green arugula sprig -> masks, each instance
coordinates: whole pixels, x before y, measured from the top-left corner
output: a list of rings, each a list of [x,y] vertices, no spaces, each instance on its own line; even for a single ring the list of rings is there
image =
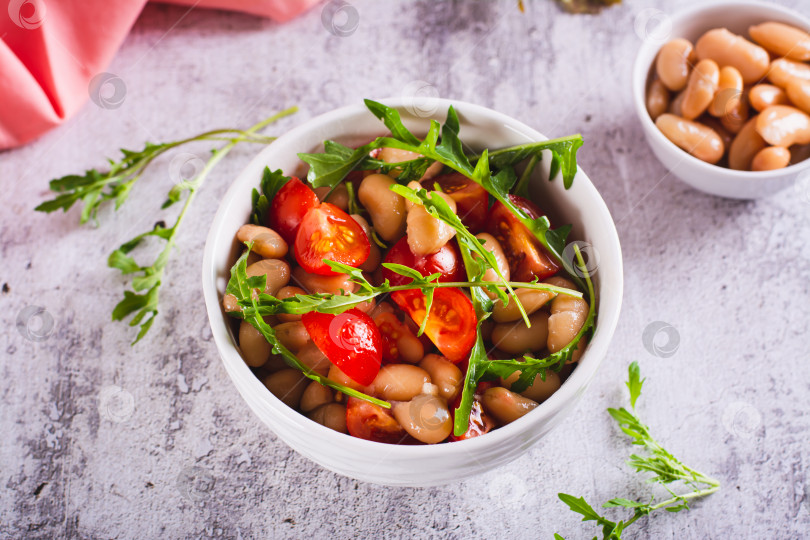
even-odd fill
[[[231,270],[231,277],[226,288],[226,293],[234,296],[243,308],[241,315],[250,324],[260,332],[271,346],[274,354],[280,355],[289,366],[300,371],[308,378],[345,394],[365,400],[385,408],[390,408],[390,403],[367,395],[344,385],[331,380],[319,374],[302,362],[278,340],[272,327],[264,321],[259,308],[260,298],[270,296],[265,294],[257,295],[252,294],[256,289],[263,290],[266,285],[266,276],[262,275],[258,276],[248,277],[246,272],[250,243],[248,249],[240,257]]]
[[[633,444],[644,448],[646,455],[632,454],[627,462],[637,473],[650,472],[654,475],[646,481],[663,485],[672,497],[657,503],[651,495],[649,502],[639,502],[623,498],[614,498],[603,504],[603,508],[625,507],[633,511],[633,515],[627,520],[614,521],[599,513],[582,498],[563,493],[557,495],[573,511],[583,516],[582,522],[593,521],[602,528],[603,540],[621,540],[623,532],[632,524],[642,517],[661,509],[675,513],[689,508],[689,501],[710,495],[720,488],[720,482],[682,463],[653,438],[648,427],[637,416],[635,405],[642,389],[643,382],[638,364],[634,362],[628,367],[628,380],[626,384],[630,395],[630,410],[623,407],[619,409],[609,408],[608,412],[617,422],[624,433],[631,437]],[[677,493],[669,487],[674,482],[691,490],[684,493]],[[555,540],[565,540],[561,535],[555,534]]]
[[[132,276],[132,291],[124,290],[124,298],[113,308],[112,319],[119,321],[134,313],[129,326],[141,326],[133,344],[138,342],[150,329],[158,313],[159,290],[170,255],[175,246],[180,225],[188,211],[200,186],[216,165],[240,142],[268,144],[276,138],[257,134],[259,130],[278,120],[297,111],[297,107],[292,107],[262,121],[246,130],[224,129],[211,131],[189,138],[162,144],[147,143],[144,149],[138,152],[122,149],[124,157],[119,161],[110,160],[110,169],[102,173],[92,168],[83,175],[70,175],[50,181],[50,189],[58,194],[54,199],[41,203],[35,210],[49,213],[60,209],[66,211],[79,201],[83,206],[80,216],[80,224],[96,218],[99,207],[107,201],[114,201],[116,210],[126,201],[134,185],[142,176],[147,167],[160,155],[183,144],[199,141],[223,141],[227,144],[212,151],[212,155],[195,178],[178,182],[169,191],[166,200],[161,207],[165,209],[180,200],[183,193],[187,193],[185,202],[173,225],[167,228],[161,221],[150,230],[140,234],[122,244],[108,256],[108,266],[119,269],[124,275]],[[154,237],[165,242],[162,249],[150,264],[141,265],[129,254],[149,237]],[[268,189],[273,185],[274,179],[268,180]]]
[[[552,229],[546,216],[534,218],[515,205],[509,195],[517,180],[513,166],[532,156],[539,156],[546,150],[552,153],[552,180],[560,171],[566,188],[570,187],[577,170],[576,153],[582,142],[582,137],[577,135],[526,144],[471,156],[466,154],[459,136],[460,123],[455,109],[450,105],[444,125],[432,120],[425,138],[421,141],[405,127],[397,110],[380,103],[366,99],[365,103],[369,110],[382,121],[391,133],[391,137],[381,137],[354,150],[330,141],[325,142],[324,153],[298,154],[302,160],[310,165],[307,177],[313,186],[336,186],[355,168],[370,168],[378,164],[368,155],[373,150],[386,147],[411,151],[424,156],[419,163],[426,168],[435,161],[463,174],[484,187],[488,193],[510,210],[563,266],[577,284],[584,289],[584,284],[573,268],[573,261],[566,261],[563,254],[570,225]],[[398,183],[407,183],[412,175],[397,177]],[[491,167],[498,171],[491,175]]]
[[[593,284],[579,249],[575,243],[574,247],[579,269],[585,279],[590,301],[587,316],[581,328],[571,341],[564,347],[558,351],[544,358],[540,359],[526,355],[521,359],[488,360],[483,363],[482,367],[488,375],[501,377],[505,379],[517,371],[521,372],[519,378],[511,384],[510,389],[515,392],[522,392],[531,386],[538,375],[545,382],[548,369],[559,372],[566,363],[571,360],[581,341],[585,336],[594,327],[596,314],[596,303],[591,299],[595,298]]]
[[[410,267],[392,263],[383,263],[384,267],[405,277],[412,278],[411,282],[400,285],[392,285],[387,279],[378,287],[367,281],[360,269],[332,261],[324,260],[334,272],[347,274],[351,281],[359,285],[359,289],[354,292],[341,291],[342,294],[317,293],[311,294],[299,294],[282,299],[277,298],[263,292],[257,294],[256,298],[236,296],[241,311],[230,312],[233,316],[243,318],[254,315],[263,316],[282,314],[302,314],[313,311],[330,314],[338,314],[383,295],[398,291],[420,290],[431,298],[426,300],[426,312],[429,312],[432,301],[432,292],[438,288],[462,288],[482,286],[486,287],[499,286],[502,282],[439,282],[440,273],[425,276]],[[511,286],[535,289],[581,298],[583,294],[578,291],[543,283],[506,282]]]
[[[121,149],[123,156],[119,161],[109,159],[109,170],[101,171],[94,168],[88,170],[82,175],[68,175],[49,181],[50,190],[59,195],[38,205],[34,210],[49,213],[60,209],[66,211],[79,201],[83,205],[79,222],[83,224],[92,219],[96,219],[98,210],[105,201],[114,201],[116,210],[126,201],[134,185],[142,176],[147,167],[158,157],[168,151],[184,144],[200,141],[224,141],[231,142],[235,140],[265,144],[272,142],[275,138],[257,134],[250,130],[222,129],[205,132],[196,136],[172,142],[156,144],[147,142],[142,150],[137,151]],[[288,109],[287,114],[295,111]]]
[[[580,250],[575,244],[574,249],[579,269],[584,277],[588,291],[589,311],[585,321],[575,337],[562,349],[544,358],[539,359],[526,355],[520,359],[490,360],[479,331],[468,361],[468,368],[462,390],[462,396],[454,416],[454,434],[459,436],[467,431],[476,388],[480,381],[501,377],[505,379],[517,371],[521,372],[520,377],[509,386],[511,391],[520,392],[531,386],[538,375],[545,381],[548,369],[559,371],[569,361],[583,338],[591,331],[595,324],[596,308],[594,288]],[[491,308],[483,300],[488,298],[482,294],[478,296],[472,295],[473,302],[480,324],[490,315]],[[468,278],[473,280],[482,269],[467,265]],[[465,257],[463,248],[462,254],[466,266],[470,257]]]

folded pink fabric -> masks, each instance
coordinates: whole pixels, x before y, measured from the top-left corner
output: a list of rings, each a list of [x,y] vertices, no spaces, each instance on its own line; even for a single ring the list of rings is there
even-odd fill
[[[0,11],[0,149],[6,149],[26,143],[70,118],[89,98],[91,84],[102,83],[103,79],[93,79],[102,74],[137,18],[147,0],[8,0],[8,17]],[[292,18],[315,4],[319,0],[167,0],[171,3],[200,7],[236,10],[267,17],[281,22]]]

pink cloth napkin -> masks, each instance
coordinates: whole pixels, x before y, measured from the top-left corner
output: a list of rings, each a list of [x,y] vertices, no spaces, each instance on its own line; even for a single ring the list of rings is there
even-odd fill
[[[0,149],[11,148],[25,143],[57,126],[77,112],[89,97],[91,81],[106,68],[141,11],[147,0],[8,0],[8,14],[1,13],[4,2],[0,2]],[[167,0],[171,3],[200,7],[236,10],[267,17],[283,22],[306,10],[320,0]]]

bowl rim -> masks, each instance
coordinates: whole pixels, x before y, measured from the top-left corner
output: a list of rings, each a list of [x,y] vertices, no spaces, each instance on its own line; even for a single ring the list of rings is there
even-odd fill
[[[676,145],[661,133],[646,110],[646,84],[658,51],[667,41],[681,36],[671,35],[663,42],[643,40],[634,62],[632,79],[634,108],[646,132],[669,151],[677,152],[685,161],[707,173],[722,176],[728,179],[756,182],[771,180],[775,177],[787,176],[797,174],[810,167],[810,157],[778,170],[762,171],[741,171],[708,163],[693,156]],[[801,27],[810,33],[810,19],[794,10],[783,6],[754,0],[715,0],[696,4],[679,10],[668,16],[673,25],[700,17],[703,12],[723,6],[736,7],[755,7],[771,11],[793,21],[794,25]],[[642,64],[642,59],[651,48],[657,50],[649,65]],[[746,35],[742,37],[751,41]]]
[[[244,401],[253,409],[229,368],[247,371],[252,379],[249,384],[255,388],[258,384],[263,390],[263,405],[268,406],[279,420],[294,424],[298,428],[312,431],[325,443],[353,446],[360,452],[383,450],[385,459],[438,458],[496,447],[508,439],[518,439],[528,426],[552,419],[583,392],[597,371],[615,332],[622,304],[624,279],[621,247],[614,220],[606,204],[586,174],[579,168],[574,181],[586,184],[585,190],[592,189],[593,203],[609,220],[610,227],[607,233],[616,247],[616,279],[611,283],[600,282],[600,292],[609,286],[612,292],[607,298],[615,298],[615,305],[603,306],[605,294],[601,293],[597,316],[604,307],[607,312],[601,315],[597,334],[588,344],[578,366],[555,393],[528,414],[483,436],[448,443],[428,445],[396,445],[369,441],[338,432],[314,422],[298,411],[291,409],[269,391],[244,362],[226,325],[215,329],[217,316],[223,316],[215,271],[214,248],[227,215],[226,211],[235,198],[250,195],[246,188],[241,188],[240,179],[257,165],[263,167],[268,162],[264,156],[282,139],[293,139],[329,123],[372,113],[361,103],[339,108],[314,117],[281,135],[276,142],[260,151],[234,179],[220,202],[205,242],[202,269],[203,294],[215,344],[225,368]],[[493,122],[501,122],[536,141],[549,140],[547,137],[519,120],[489,108],[455,99],[435,98],[436,111],[423,120],[444,116],[443,110],[452,105],[458,110],[463,130],[465,113],[482,114]],[[402,111],[407,110],[412,100],[403,96],[376,100]],[[238,364],[229,367],[226,355],[240,359]],[[256,177],[253,187],[257,187],[260,180]]]

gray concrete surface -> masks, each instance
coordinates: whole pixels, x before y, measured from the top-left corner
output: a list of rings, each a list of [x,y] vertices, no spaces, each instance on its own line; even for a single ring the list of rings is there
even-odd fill
[[[75,119],[32,144],[0,155],[3,207],[0,222],[2,300],[0,346],[0,538],[377,538],[551,538],[555,531],[569,538],[590,538],[594,533],[556,499],[561,490],[597,503],[615,496],[644,497],[649,490],[622,462],[632,450],[604,410],[625,401],[622,382],[628,362],[638,359],[648,382],[639,408],[658,436],[686,462],[723,480],[722,490],[687,513],[659,515],[640,522],[629,538],[801,538],[810,532],[808,321],[810,317],[810,188],[804,185],[756,203],[725,200],[699,193],[669,177],[645,144],[631,105],[630,70],[640,40],[633,23],[650,5],[669,12],[682,2],[628,2],[596,16],[569,16],[547,1],[529,0],[523,15],[514,2],[350,1],[359,18],[356,31],[340,38],[323,27],[320,7],[284,26],[238,14],[149,5],[108,70],[126,82],[125,99],[115,110],[88,104]],[[257,150],[239,148],[215,172],[190,213],[166,277],[159,318],[145,341],[132,348],[132,329],[109,320],[124,280],[104,265],[108,253],[121,242],[171,214],[158,211],[169,185],[171,156],[159,161],[118,214],[102,211],[100,228],[77,225],[78,212],[45,216],[31,210],[47,196],[47,179],[99,165],[120,148],[177,138],[218,126],[247,126],[278,109],[297,104],[302,112],[268,131],[279,134],[316,114],[368,97],[382,97],[420,90],[478,103],[518,117],[552,137],[581,131],[586,139],[580,161],[611,207],[623,244],[626,269],[625,306],[615,338],[601,371],[575,414],[520,460],[485,475],[437,489],[390,489],[335,476],[289,450],[250,413],[225,374],[212,343],[200,291],[200,265],[205,234],[226,186]],[[22,335],[39,327],[28,306],[42,306],[54,322],[52,334],[37,342]],[[674,342],[661,332],[650,348],[642,340],[656,320],[671,325]],[[807,10],[802,0],[785,0],[782,4]],[[207,145],[188,149],[203,156]]]

